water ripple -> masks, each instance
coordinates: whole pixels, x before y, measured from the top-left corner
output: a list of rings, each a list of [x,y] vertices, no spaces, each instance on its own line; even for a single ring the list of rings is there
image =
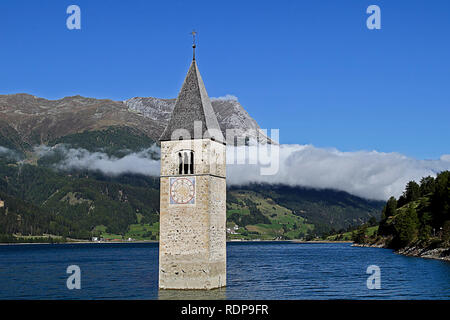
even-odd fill
[[[0,246],[0,299],[450,299],[450,263],[440,261],[400,256],[387,249],[352,247],[348,244],[307,244],[271,242],[249,243],[242,242],[227,244],[227,288],[205,292],[193,291],[158,291],[158,244],[76,244]],[[82,271],[82,290],[68,290],[66,286],[66,267],[71,264],[79,265]],[[373,263],[381,268],[382,290],[369,290],[366,286],[366,267]]]

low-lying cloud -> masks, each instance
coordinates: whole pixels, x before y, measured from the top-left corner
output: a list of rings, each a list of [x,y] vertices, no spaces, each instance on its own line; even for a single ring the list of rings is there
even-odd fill
[[[244,185],[252,182],[261,183],[278,183],[293,186],[301,186],[322,189],[327,188],[345,191],[355,195],[370,199],[385,200],[391,196],[397,197],[401,195],[407,182],[413,180],[419,182],[422,177],[430,175],[435,176],[439,171],[450,170],[450,155],[444,155],[438,160],[419,160],[397,153],[385,153],[373,151],[342,152],[335,149],[329,149],[317,148],[311,145],[280,145],[279,152],[279,165],[278,172],[273,175],[260,175],[260,165],[231,165],[227,167],[228,184]]]
[[[0,156],[4,157],[11,160],[19,161],[21,158],[21,157],[18,152],[2,146],[0,146]]]
[[[276,173],[271,175],[261,175],[261,168],[267,167],[267,161],[263,164],[248,164],[258,162],[254,154],[248,152],[248,146],[228,147],[227,154],[227,184],[232,185],[245,185],[251,183],[285,184],[291,186],[298,186],[322,189],[333,189],[345,191],[355,195],[370,199],[385,200],[391,196],[397,197],[401,195],[407,182],[413,180],[419,182],[422,177],[430,175],[435,176],[439,171],[450,170],[450,155],[443,155],[437,160],[419,160],[397,153],[387,153],[372,151],[342,152],[336,149],[329,149],[317,148],[311,145],[280,145],[276,159]],[[160,176],[160,164],[159,160],[152,159],[152,154],[160,151],[156,145],[148,149],[132,153],[120,158],[110,156],[102,152],[90,152],[84,149],[63,148],[63,159],[54,166],[61,170],[85,169],[96,170],[108,175],[117,175],[125,173],[132,173],[150,176]],[[246,153],[246,159],[244,164],[236,164],[232,156],[236,153]],[[41,156],[54,152],[54,148],[41,146],[35,150]]]
[[[151,176],[159,176],[160,172],[160,161],[152,158],[152,154],[159,153],[159,148],[154,145],[151,147],[138,152],[130,153],[120,158],[112,156],[102,152],[91,152],[81,148],[77,149],[60,146],[56,148],[50,148],[45,146],[41,146],[35,149],[40,157],[50,155],[58,151],[64,158],[53,166],[61,170],[92,170],[99,171],[107,175],[118,175],[128,173],[141,174]]]

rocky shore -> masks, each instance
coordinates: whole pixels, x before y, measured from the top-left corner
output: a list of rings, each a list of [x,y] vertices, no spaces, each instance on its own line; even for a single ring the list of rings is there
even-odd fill
[[[446,261],[450,261],[450,248],[433,248],[427,247],[423,248],[418,246],[409,246],[395,251],[395,253],[407,256],[419,257],[424,258],[441,260]],[[386,244],[381,243],[367,244],[361,244],[353,243],[352,246],[365,247],[387,248]]]
[[[403,248],[395,252],[397,253],[409,256],[419,257],[426,258],[450,261],[450,248],[432,248],[434,249],[426,248],[422,248],[414,246],[409,247]]]

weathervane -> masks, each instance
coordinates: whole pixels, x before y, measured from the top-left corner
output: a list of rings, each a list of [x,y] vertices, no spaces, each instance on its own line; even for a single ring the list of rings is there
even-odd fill
[[[196,41],[196,37],[197,33],[194,29],[190,34],[191,34],[193,38],[193,42],[192,46],[193,50],[193,60],[195,60],[195,55]]]

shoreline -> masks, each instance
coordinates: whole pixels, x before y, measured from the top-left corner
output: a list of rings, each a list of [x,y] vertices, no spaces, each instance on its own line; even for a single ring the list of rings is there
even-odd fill
[[[405,256],[412,257],[416,257],[421,258],[438,260],[443,261],[450,262],[450,248],[435,248],[431,249],[427,248],[420,248],[416,246],[412,246],[403,248],[402,249],[394,250],[385,246],[381,244],[361,244],[353,243],[352,246],[357,247],[366,247],[388,249],[393,250],[393,253]]]
[[[63,244],[113,244],[134,243],[156,243],[160,241],[155,240],[151,240],[145,241],[147,240],[139,241],[83,241],[79,240],[81,241],[75,241],[57,242],[53,243],[49,242],[24,242],[4,243],[0,243],[0,247],[2,245],[40,245],[44,244],[48,245]]]
[[[393,253],[405,256],[437,260],[450,262],[450,248],[435,248],[431,249],[425,248],[420,248],[415,246],[403,248],[398,250],[391,249],[382,244],[359,244],[352,241],[338,241],[316,240],[307,241],[305,240],[235,240],[227,240],[227,243],[242,242],[279,242],[303,244],[322,244],[347,243],[354,247],[365,247],[387,249],[393,250]],[[125,241],[84,241],[80,240],[78,241],[71,241],[55,243],[45,242],[34,242],[26,243],[28,242],[8,243],[0,243],[0,246],[19,245],[36,245],[73,244],[133,244],[156,243],[160,242],[157,240]]]
[[[0,245],[23,245],[46,244],[50,245],[54,244],[121,244],[126,243],[130,244],[149,243],[159,243],[159,240],[151,240],[129,241],[94,241],[86,240],[88,241],[78,240],[73,241],[59,242],[55,243],[45,242],[24,242],[4,243],[0,243]],[[329,244],[336,243],[354,243],[351,241],[338,241],[316,240],[307,241],[305,240],[239,240],[234,239],[232,240],[227,240],[226,243],[241,242],[286,242],[304,244],[312,244],[316,243],[318,244],[331,243]]]

